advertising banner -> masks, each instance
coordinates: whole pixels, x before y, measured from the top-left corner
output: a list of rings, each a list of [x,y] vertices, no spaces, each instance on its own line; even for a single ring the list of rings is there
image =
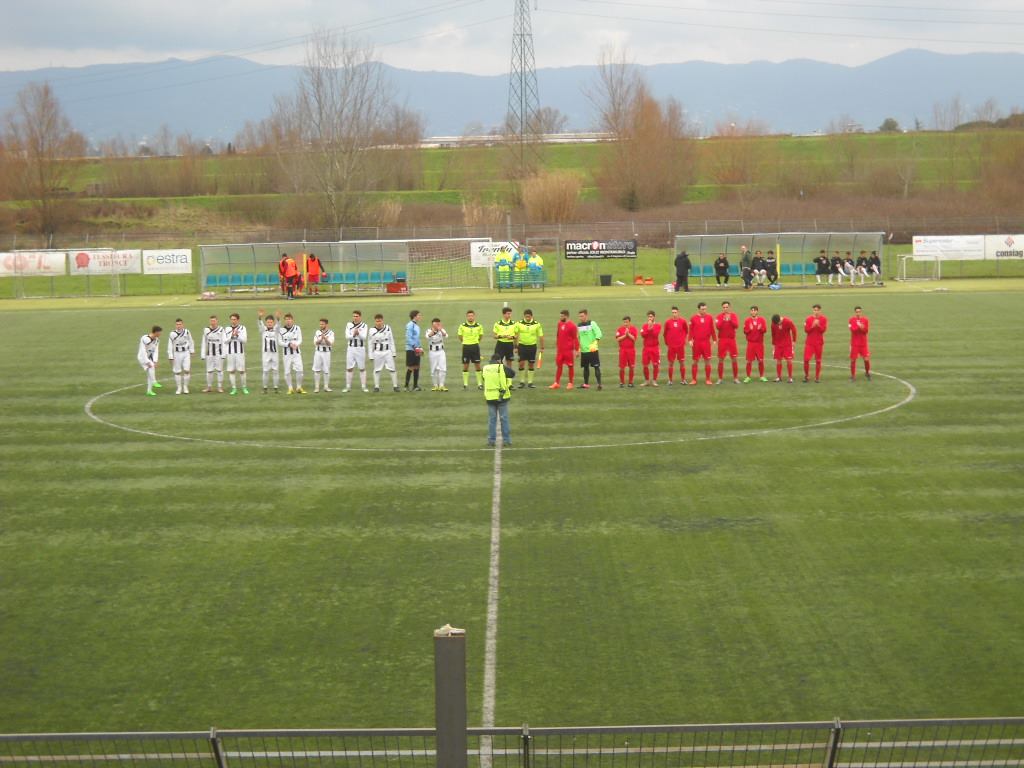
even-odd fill
[[[66,252],[47,252],[18,252],[0,253],[0,276],[31,275],[49,275],[53,276],[64,275],[66,271]]]
[[[150,275],[183,274],[192,274],[192,251],[188,249],[169,249],[167,250],[142,250],[143,269],[145,274]]]
[[[138,274],[142,272],[142,251],[137,249],[129,250],[96,250],[92,251],[82,250],[69,252],[70,274],[77,275]]]
[[[637,255],[637,240],[566,240],[564,244],[564,255],[566,259],[595,259],[626,258],[635,259]]]
[[[913,258],[918,261],[951,260],[983,260],[985,256],[985,235],[971,235],[967,236],[913,236]]]
[[[506,254],[509,258],[518,251],[518,244],[510,241],[504,242],[473,242],[470,244],[471,252],[471,265],[474,267],[481,267],[485,268],[493,266],[495,260],[500,253]]]
[[[1019,235],[990,235],[985,237],[985,259],[1024,259],[1024,234]]]

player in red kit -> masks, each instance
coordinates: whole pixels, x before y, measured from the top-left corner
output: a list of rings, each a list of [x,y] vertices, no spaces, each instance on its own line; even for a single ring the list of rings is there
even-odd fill
[[[574,361],[580,350],[577,325],[569,320],[569,311],[564,309],[560,311],[560,318],[557,325],[556,342],[556,379],[549,389],[560,389],[563,367],[568,367],[568,381],[566,389],[574,389]]]
[[[670,317],[663,325],[663,334],[667,348],[668,366],[668,385],[672,386],[673,378],[674,362],[678,360],[680,384],[686,384],[685,355],[688,332],[687,320],[681,316],[678,307],[672,306]]]
[[[854,314],[849,320],[849,327],[851,332],[850,353],[850,360],[851,382],[856,379],[856,361],[858,357],[863,358],[863,362],[866,380],[871,381],[870,355],[868,341],[870,322],[863,314],[861,306],[855,306]]]
[[[712,342],[717,340],[714,318],[707,313],[707,304],[701,301],[698,305],[698,313],[692,316],[689,322],[690,342],[692,349],[691,379],[689,385],[696,385],[699,361],[703,359],[705,364],[706,385],[712,385],[711,372]]]
[[[724,369],[724,361],[727,356],[731,358],[733,377],[734,383],[740,383],[738,375],[738,349],[736,339],[736,333],[740,325],[738,316],[731,309],[731,303],[727,301],[722,301],[722,312],[714,318],[718,337],[718,384],[722,384]]]
[[[812,314],[806,318],[804,326],[805,334],[805,344],[803,360],[804,368],[804,383],[808,383],[810,362],[813,356],[815,362],[815,383],[820,383],[824,342],[824,335],[827,330],[828,320],[821,312],[820,304],[813,304],[812,309]]]
[[[745,354],[746,368],[746,374],[743,383],[750,383],[753,362],[757,361],[760,380],[766,383],[764,357],[765,357],[764,338],[768,330],[766,319],[759,315],[759,309],[756,305],[750,307],[750,315],[744,320],[743,332],[747,341]]]
[[[788,383],[793,383],[793,369],[794,347],[797,337],[797,328],[790,318],[776,314],[772,318],[771,330],[773,349],[773,357],[776,362],[777,383],[782,381],[782,368],[783,360],[787,361]]]
[[[643,340],[642,353],[642,361],[644,377],[644,382],[640,385],[658,387],[657,379],[659,375],[661,352],[660,346],[661,324],[657,323],[655,312],[651,309],[646,316],[646,323],[641,327],[640,334]],[[653,379],[650,373],[653,366]]]
[[[636,351],[635,344],[639,334],[638,329],[631,323],[631,319],[628,315],[623,318],[623,324],[617,329],[615,338],[619,345],[619,366],[620,388],[626,386],[626,370],[628,367],[628,386],[632,388],[634,384],[636,357]]]

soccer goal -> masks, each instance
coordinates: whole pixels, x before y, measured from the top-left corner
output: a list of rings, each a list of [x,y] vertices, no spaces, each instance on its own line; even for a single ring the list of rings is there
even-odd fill
[[[942,259],[928,258],[923,259],[913,254],[905,254],[900,257],[896,279],[900,281],[926,281],[941,280],[942,274]]]

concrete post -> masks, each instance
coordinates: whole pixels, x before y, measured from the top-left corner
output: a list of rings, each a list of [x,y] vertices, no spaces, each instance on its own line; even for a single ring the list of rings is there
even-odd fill
[[[468,758],[465,630],[446,625],[434,631],[436,759],[437,768],[467,768]]]

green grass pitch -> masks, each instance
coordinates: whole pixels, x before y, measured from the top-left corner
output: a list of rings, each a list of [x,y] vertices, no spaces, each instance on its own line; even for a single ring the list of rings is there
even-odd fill
[[[1020,671],[1024,663],[1024,415],[1020,385],[1022,283],[989,281],[982,290],[956,283],[873,290],[706,291],[685,296],[632,287],[509,297],[517,314],[528,302],[551,334],[558,309],[588,307],[609,338],[625,311],[637,319],[648,309],[731,299],[742,318],[751,300],[801,321],[816,300],[830,318],[824,383],[619,390],[613,341],[602,344],[606,391],[516,391],[511,404],[514,448],[503,453],[496,717],[498,725],[597,724],[1020,714]],[[431,725],[433,702],[431,630],[447,622],[468,628],[471,721],[480,723],[494,453],[485,448],[486,411],[479,392],[461,390],[456,343],[449,346],[451,393],[260,395],[255,349],[250,354],[250,397],[143,395],[135,354],[138,338],[154,321],[169,329],[179,313],[197,333],[212,309],[224,319],[236,305],[163,298],[113,301],[4,302],[0,511],[0,731]],[[398,329],[413,305],[453,329],[471,305],[489,328],[505,297],[480,294],[358,299],[364,314],[383,310]],[[848,383],[846,319],[857,302],[871,319],[874,370],[875,381]],[[348,299],[299,300],[289,305],[310,337],[319,315],[340,328],[356,303]],[[547,385],[553,374],[553,337],[537,382]],[[98,419],[165,437],[127,431],[87,418],[84,404],[92,403]],[[251,331],[257,323],[252,303],[238,305]],[[202,364],[195,361],[193,391],[202,387]]]

